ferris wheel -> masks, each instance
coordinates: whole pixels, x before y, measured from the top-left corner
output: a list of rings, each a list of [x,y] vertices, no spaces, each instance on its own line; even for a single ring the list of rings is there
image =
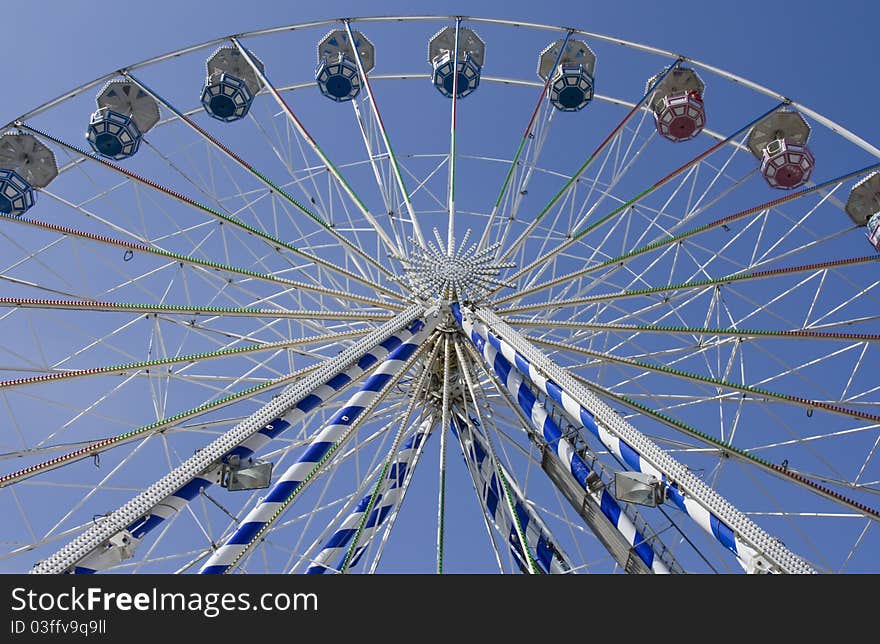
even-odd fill
[[[683,55],[582,30],[485,18],[434,16],[327,20],[225,37],[137,63],[78,87],[10,122],[0,137],[0,241],[2,245],[0,453],[1,570],[45,573],[250,572],[750,573],[877,572],[880,568],[880,389],[876,376],[880,327],[877,264],[880,248],[880,150],[799,101]]]

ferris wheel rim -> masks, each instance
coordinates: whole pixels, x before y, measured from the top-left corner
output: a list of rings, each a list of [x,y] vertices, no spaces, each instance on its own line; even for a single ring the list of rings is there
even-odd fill
[[[186,54],[209,48],[237,38],[244,39],[298,30],[344,24],[348,22],[363,23],[390,22],[424,22],[461,19],[472,22],[574,34],[619,45],[672,60],[679,59],[725,79],[742,85],[764,95],[792,106],[875,157],[880,158],[880,149],[840,124],[802,103],[771,89],[728,71],[724,68],[704,63],[687,55],[616,37],[580,29],[542,23],[472,16],[438,15],[408,15],[364,16],[318,20],[259,29],[218,37],[154,56],[111,71],[71,89],[15,118],[3,126],[4,130],[15,127],[19,123],[25,121],[64,101],[96,87],[124,73],[146,67]]]
[[[332,21],[325,21],[317,23],[304,23],[304,25],[299,25],[291,27],[281,27],[270,30],[264,30],[257,32],[252,32],[235,37],[245,37],[273,33],[280,31],[289,31],[293,29],[300,29],[311,26],[319,26],[323,24],[339,24],[337,19]],[[441,20],[445,17],[439,16],[427,16],[423,17],[404,17],[400,18],[396,17],[379,18],[371,19],[351,19],[354,21],[359,21],[364,22],[384,20],[393,20],[399,23],[402,19],[421,20]],[[173,53],[164,55],[137,65],[143,66],[164,60],[175,55],[179,55],[177,51]],[[220,40],[189,48],[185,50],[179,50],[182,52],[188,52],[197,51],[201,48],[206,48],[218,42],[222,42],[226,39],[220,39]],[[475,22],[483,21],[484,22],[495,22],[511,26],[524,24],[511,21],[493,21],[489,19],[475,19],[467,18]],[[507,82],[511,79],[496,77],[486,77],[485,80],[503,83]],[[544,28],[548,30],[552,30],[557,28],[547,26],[527,24],[523,26],[539,28]],[[32,114],[40,110],[47,109],[56,103],[50,102],[28,114]],[[524,85],[540,87],[540,83],[535,82],[521,81]],[[869,149],[862,147],[876,156],[880,156],[874,148]],[[575,33],[583,34],[589,37],[593,37],[596,35],[585,32],[576,31]],[[622,105],[626,105],[626,103],[617,99],[608,99],[612,102],[616,102]],[[737,82],[737,77],[731,77],[728,79]],[[633,107],[638,104],[629,103],[629,106]],[[614,39],[607,39],[611,42],[618,42]],[[650,53],[658,53],[647,48]],[[840,134],[840,131],[833,130],[836,134]],[[414,75],[403,75],[401,76],[409,77]],[[723,138],[719,134],[715,138]],[[101,81],[94,81],[95,85]],[[690,62],[695,62],[688,59],[684,59]],[[382,78],[380,75],[374,79]],[[706,131],[706,134],[713,134]],[[793,106],[797,104],[789,103]],[[285,88],[279,88],[280,91]],[[67,97],[66,94],[62,99]],[[134,69],[134,67],[128,69]]]

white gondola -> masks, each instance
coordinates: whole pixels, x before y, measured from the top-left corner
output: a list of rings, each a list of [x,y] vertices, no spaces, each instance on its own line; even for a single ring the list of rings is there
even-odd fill
[[[228,122],[239,120],[247,114],[256,95],[262,87],[262,81],[259,75],[236,47],[225,46],[217,49],[207,61],[207,78],[201,94],[201,103],[208,114],[219,121]],[[262,73],[264,67],[260,60],[254,57],[255,63]]]
[[[316,82],[322,95],[336,102],[345,102],[355,99],[360,91],[363,82],[358,69],[358,57],[365,73],[369,73],[374,68],[375,51],[373,45],[361,32],[352,31],[353,43],[345,30],[334,30],[327,34],[318,44],[318,64],[315,74]]]
[[[89,143],[95,152],[102,156],[116,160],[121,160],[132,156],[138,151],[143,135],[156,125],[160,117],[158,105],[155,99],[137,85],[129,80],[116,80],[108,81],[99,93],[96,100],[99,108],[91,116],[86,136]]]
[[[537,75],[545,81],[549,78],[548,97],[553,106],[560,111],[569,112],[582,110],[593,99],[596,56],[585,42],[575,39],[560,39],[549,45],[539,55]]]
[[[429,44],[429,61],[433,68],[432,81],[440,93],[451,98],[455,90],[457,98],[462,98],[474,92],[479,85],[485,54],[485,42],[470,28],[458,27],[458,34],[456,27],[449,26],[440,30],[431,37]],[[457,77],[452,71],[457,62]],[[459,45],[456,56],[456,41]]]
[[[59,174],[54,153],[31,134],[6,133],[0,136],[0,213],[20,216],[35,204],[35,189],[46,187]]]
[[[677,66],[661,78],[662,73],[652,77],[647,84],[648,92],[656,84],[648,101],[655,118],[655,123],[659,134],[670,141],[681,142],[695,138],[703,129],[706,123],[706,116],[704,101],[705,84],[693,69]]]

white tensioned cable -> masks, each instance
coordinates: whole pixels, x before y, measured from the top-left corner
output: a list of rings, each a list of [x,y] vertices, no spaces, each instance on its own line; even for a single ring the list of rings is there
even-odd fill
[[[369,419],[376,406],[409,369],[425,347],[425,340],[435,329],[439,318],[434,317],[429,320],[421,330],[391,352],[382,363],[358,390],[320,431],[314,435],[303,453],[279,478],[264,497],[254,506],[222,546],[215,550],[201,568],[200,574],[224,574],[235,568],[253,547],[260,542],[273,523],[280,517],[338,453],[340,447],[352,437],[365,419]]]
[[[357,546],[348,565],[349,568],[354,567],[390,514],[399,504],[402,498],[404,480],[421,443],[427,439],[436,421],[435,414],[430,414],[424,418],[413,434],[405,441],[399,450],[395,460],[388,469],[383,485],[376,497],[373,508],[361,532]],[[362,497],[356,506],[329,539],[308,568],[305,574],[321,574],[338,572],[341,568],[351,541],[357,532],[372,497],[371,493]]]
[[[489,309],[481,308],[474,312],[462,307],[458,315],[479,320],[487,326],[487,338],[510,363],[551,399],[560,404],[572,421],[578,426],[587,429],[601,441],[603,445],[634,470],[654,475],[663,483],[668,498],[704,530],[737,556],[748,572],[774,571],[799,574],[816,572],[808,563],[771,536],[652,441],[618,415],[606,404],[533,346]]]
[[[136,547],[146,535],[181,510],[205,489],[216,483],[222,465],[235,456],[241,464],[252,462],[253,455],[320,405],[328,403],[349,385],[403,342],[420,330],[424,324],[422,320],[417,320],[405,328],[390,335],[369,351],[363,354],[354,365],[336,374],[326,382],[309,393],[286,412],[254,433],[212,465],[150,508],[148,512],[126,528],[129,549]],[[118,551],[110,544],[103,544],[107,547],[98,547],[77,563],[73,573],[89,574],[104,570],[119,562]]]
[[[70,570],[76,563],[114,535],[139,519],[160,501],[173,493],[235,447],[290,409],[311,392],[357,360],[362,355],[421,316],[436,318],[438,311],[435,307],[427,311],[422,304],[413,304],[380,327],[320,366],[316,371],[284,391],[275,399],[202,449],[141,493],[88,529],[57,552],[34,566],[31,573],[58,574]]]
[[[501,500],[504,492],[484,438],[471,426],[471,422],[457,409],[449,426],[458,438],[464,459],[476,486],[484,508],[498,531],[506,540],[508,545],[524,570],[528,569],[527,555],[520,547],[515,525],[507,504]],[[546,525],[531,505],[527,503],[523,494],[506,468],[499,463],[499,467],[509,486],[515,502],[515,509],[521,524],[529,551],[534,554],[534,559],[543,573],[560,574],[571,572],[572,567],[569,558],[559,547]]]
[[[626,550],[632,552],[644,565],[646,570],[658,574],[670,574],[670,568],[635,524],[606,487],[596,490],[590,489],[589,480],[592,470],[576,451],[574,446],[562,433],[560,428],[541,402],[537,399],[524,378],[486,338],[475,327],[470,317],[462,319],[461,309],[455,303],[452,307],[453,314],[462,326],[466,336],[474,345],[489,369],[493,370],[534,428],[541,436],[550,450],[611,525],[617,539],[622,537]]]

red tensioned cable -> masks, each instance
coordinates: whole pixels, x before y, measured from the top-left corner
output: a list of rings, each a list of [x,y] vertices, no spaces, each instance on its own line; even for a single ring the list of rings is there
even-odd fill
[[[23,298],[8,298],[0,297],[0,307],[38,308],[75,310],[80,309],[107,312],[128,312],[152,314],[157,313],[191,315],[215,315],[253,317],[271,317],[312,320],[316,319],[327,320],[383,321],[392,319],[393,314],[377,312],[298,310],[265,308],[204,306],[196,305],[182,305],[130,303],[78,300],[58,300]]]
[[[842,175],[796,192],[792,192],[783,196],[746,209],[676,235],[649,244],[591,266],[586,267],[508,296],[495,300],[496,304],[508,302],[545,289],[592,273],[608,266],[618,265],[624,261],[653,250],[661,248],[714,228],[723,227],[734,221],[778,206],[801,197],[826,189],[831,186],[865,174],[880,167],[878,163]]]
[[[318,292],[329,296],[356,301],[394,310],[402,310],[403,306],[389,302],[317,286],[260,272],[171,252],[137,243],[112,238],[37,220],[0,214],[2,218],[14,222],[54,231],[70,236],[91,240],[183,262],[189,264],[207,267],[304,290]]]

